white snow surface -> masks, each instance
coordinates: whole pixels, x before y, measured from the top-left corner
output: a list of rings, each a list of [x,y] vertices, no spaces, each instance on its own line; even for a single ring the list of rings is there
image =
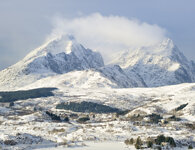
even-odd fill
[[[45,117],[45,121],[38,121],[44,117],[44,115],[41,111],[16,116],[6,116],[7,113],[11,112],[11,109],[3,109],[2,114],[4,113],[4,117],[0,118],[0,127],[1,131],[0,136],[0,140],[16,138],[21,145],[9,147],[10,149],[19,149],[23,148],[34,149],[62,149],[67,147],[60,146],[60,143],[66,143],[70,147],[66,149],[91,149],[112,148],[111,143],[114,142],[116,147],[123,149],[128,149],[122,142],[128,138],[136,138],[140,135],[142,139],[147,139],[147,137],[155,137],[160,134],[165,134],[163,135],[174,137],[175,140],[194,140],[194,132],[186,129],[179,130],[186,123],[191,123],[195,122],[195,83],[187,83],[183,84],[154,88],[123,88],[119,89],[113,88],[93,88],[87,89],[80,87],[67,87],[62,84],[55,84],[58,89],[54,91],[55,96],[43,98],[30,99],[16,102],[14,107],[22,109],[32,108],[32,106],[36,106],[56,112],[63,113],[56,109],[56,105],[63,102],[72,101],[90,101],[122,109],[123,110],[132,110],[125,116],[131,116],[137,113],[141,114],[144,113],[148,114],[157,113],[168,114],[181,105],[188,103],[188,104],[182,111],[179,116],[182,120],[180,122],[170,123],[170,125],[165,127],[159,125],[139,126],[134,125],[131,121],[125,120],[112,120],[112,114],[101,114],[95,118],[100,120],[100,122],[92,123],[80,124],[74,121],[67,123],[65,122],[59,123],[48,121]],[[20,136],[24,140],[19,140]],[[40,83],[38,87],[42,87]],[[97,144],[93,144],[94,140]],[[55,147],[57,143],[59,146]],[[130,146],[131,149],[135,148]],[[19,132],[21,135],[17,135]],[[57,130],[57,132],[53,131]]]

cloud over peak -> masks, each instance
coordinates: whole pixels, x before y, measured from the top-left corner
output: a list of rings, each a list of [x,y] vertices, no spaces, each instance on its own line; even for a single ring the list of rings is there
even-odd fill
[[[129,19],[125,17],[117,16],[104,16],[98,13],[95,13],[87,16],[83,16],[76,18],[70,19],[58,17],[53,18],[53,22],[54,28],[49,38],[52,38],[56,36],[60,36],[64,34],[70,34],[74,35],[78,42],[82,43],[86,47],[95,50],[99,51],[104,57],[105,61],[109,61],[113,53],[123,50],[132,49],[145,46],[149,46],[154,45],[160,42],[166,38],[166,30],[162,28],[157,25],[153,25],[134,19]]]

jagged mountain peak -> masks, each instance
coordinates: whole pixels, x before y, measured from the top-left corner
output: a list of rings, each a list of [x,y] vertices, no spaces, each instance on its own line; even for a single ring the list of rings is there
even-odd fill
[[[143,80],[146,84],[147,86],[151,87],[175,84],[186,82],[194,82],[194,67],[191,62],[187,60],[187,59],[183,54],[177,47],[173,42],[171,39],[165,39],[160,43],[156,45],[152,46],[139,48],[133,51],[128,50],[121,53],[112,63],[120,65],[127,73],[127,74],[133,71],[137,73]]]
[[[179,62],[184,61],[186,62],[187,60],[185,56],[181,53],[177,47],[173,42],[171,39],[167,38],[168,39],[164,39],[161,43],[151,46],[145,47],[141,47],[134,50],[126,50],[119,53],[111,63],[112,64],[118,64],[123,68],[127,68],[127,67],[135,65],[137,63],[141,62],[144,64],[152,63],[154,64],[158,64],[160,60],[161,61],[165,61],[169,62],[171,61],[176,63]]]
[[[172,50],[175,46],[174,42],[169,38],[166,38],[168,39],[164,39],[159,45],[159,49],[160,47],[162,51],[168,51]]]
[[[36,58],[36,57],[45,56],[49,53],[53,55],[55,55],[61,53],[69,54],[73,52],[79,57],[80,57],[79,55],[83,56],[82,51],[85,48],[80,44],[78,43],[74,37],[75,36],[69,35],[65,35],[51,39],[46,42],[41,46],[30,52],[24,59],[25,61]]]
[[[159,55],[165,57],[171,56],[173,52],[174,51],[178,51],[178,50],[176,46],[172,40],[168,38],[165,39],[161,41],[163,42],[161,42],[155,45],[153,45],[146,47],[140,47],[134,50],[127,50],[126,53],[140,54],[139,55],[142,53],[144,55]]]
[[[27,70],[32,70],[29,72],[38,72],[38,74],[40,70],[45,70],[43,69],[49,70],[52,72],[59,73],[63,73],[68,72],[74,70],[80,70],[90,68],[102,67],[104,64],[102,57],[100,54],[89,49],[84,48],[82,45],[77,42],[73,36],[65,35],[51,40],[45,44],[29,53],[22,61],[25,64],[27,64]]]

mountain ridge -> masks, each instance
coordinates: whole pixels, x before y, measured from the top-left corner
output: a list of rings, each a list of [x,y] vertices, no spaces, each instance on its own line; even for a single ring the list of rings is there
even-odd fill
[[[112,65],[105,65],[101,54],[86,48],[76,41],[73,36],[62,36],[62,37],[51,40],[45,44],[29,53],[26,57],[17,63],[1,71],[0,72],[0,90],[20,88],[29,85],[30,85],[39,80],[45,81],[41,79],[50,77],[50,81],[60,75],[65,78],[71,76],[73,76],[78,85],[71,85],[74,87],[80,86],[81,89],[84,84],[86,88],[94,87],[98,88],[101,87],[122,88],[145,87],[155,87],[190,82],[188,83],[195,82],[195,63],[192,61],[188,61],[186,57],[179,50],[174,44],[172,40],[167,39],[156,45],[149,47],[143,47],[133,51],[127,50],[118,55],[112,63]],[[85,83],[80,83],[79,80],[85,81]],[[73,81],[67,79],[68,82]],[[85,76],[89,77],[87,80]]]

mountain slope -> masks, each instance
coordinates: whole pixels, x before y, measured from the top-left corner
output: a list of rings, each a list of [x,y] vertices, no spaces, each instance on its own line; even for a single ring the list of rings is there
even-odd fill
[[[144,85],[143,83],[139,82],[136,80],[130,79],[126,74],[119,66],[115,65],[116,66],[109,66],[103,67],[96,69],[90,69],[78,71],[74,71],[59,75],[52,76],[41,79],[31,84],[21,88],[24,89],[29,89],[43,87],[58,87],[81,88],[86,88],[88,89],[93,88],[91,89],[98,88],[124,88],[139,87],[137,86],[143,87]]]
[[[187,82],[190,83],[195,81],[195,65],[191,62],[189,62],[186,58],[173,43],[169,38],[158,45],[152,47],[142,48],[139,49],[134,51],[126,51],[121,54],[120,57],[117,58],[112,62],[119,65],[124,69],[127,74],[131,74],[132,72],[136,72],[141,77],[148,87],[152,87],[168,85],[183,83]]]
[[[131,74],[126,74],[126,73],[123,69],[122,70],[120,66],[116,65],[112,66],[106,66],[98,69],[96,70],[102,73],[102,74],[113,82],[115,82],[118,86],[118,87],[122,88],[139,87],[145,87],[146,85],[145,83],[140,76],[138,76],[135,72],[131,72]]]

